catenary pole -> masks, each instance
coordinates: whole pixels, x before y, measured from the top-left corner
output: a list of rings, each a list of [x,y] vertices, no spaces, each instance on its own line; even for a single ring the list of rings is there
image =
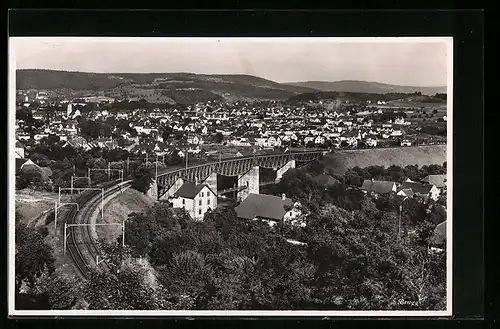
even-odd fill
[[[55,234],[57,234],[56,230],[57,228],[57,220],[58,204],[56,200],[55,205],[54,218],[54,222]]]
[[[122,247],[125,247],[125,222],[126,222],[124,219],[122,226]]]
[[[102,222],[104,218],[104,188],[102,188],[101,201],[101,212]]]
[[[64,229],[64,237],[63,242],[64,240],[63,244],[64,242],[63,249],[63,254],[67,253],[66,252],[67,234],[67,225],[65,222]]]

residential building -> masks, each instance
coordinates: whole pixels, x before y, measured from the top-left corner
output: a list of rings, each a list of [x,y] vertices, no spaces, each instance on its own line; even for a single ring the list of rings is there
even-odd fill
[[[405,189],[400,189],[397,193],[397,195],[403,197],[404,199],[408,198],[412,198],[414,195],[413,190],[409,188]]]
[[[19,158],[23,159],[25,156],[25,148],[23,144],[22,144],[18,141],[16,141],[15,148],[15,157],[16,159]]]
[[[447,179],[447,175],[446,174],[443,174],[439,175],[429,175],[422,179],[422,182],[428,184],[435,185],[438,189],[442,190],[446,188]]]
[[[430,184],[425,184],[414,182],[403,182],[399,188],[399,190],[407,189],[411,189],[415,195],[422,197],[425,200],[429,199],[429,198],[433,200],[437,200],[440,194],[440,192],[438,188],[434,185]]]
[[[377,140],[372,138],[367,138],[365,142],[366,146],[371,147],[376,147],[377,145]]]
[[[293,208],[293,202],[290,198],[286,198],[286,194],[279,197],[270,195],[250,193],[246,199],[244,200],[235,208],[238,218],[249,220],[262,220],[272,226],[283,220],[287,212],[286,207]]]
[[[369,193],[377,195],[380,194],[385,194],[393,192],[397,192],[397,186],[395,182],[387,181],[381,181],[375,180],[371,179],[373,180],[364,180],[363,184],[362,184],[361,188],[365,193]]]
[[[333,177],[329,175],[323,174],[324,175],[319,175],[315,177],[314,176],[314,181],[321,186],[323,186],[326,190],[326,188],[340,184],[340,182],[336,179]]]
[[[203,220],[205,214],[208,210],[217,208],[217,194],[206,184],[196,184],[196,182],[186,182],[174,193],[173,206],[175,208],[182,208],[186,210],[194,220]]]
[[[447,221],[445,219],[445,221],[439,224],[435,227],[433,235],[431,238],[431,244],[436,247],[442,247],[445,245],[446,239],[446,225]]]
[[[82,148],[86,150],[90,150],[92,148],[89,144],[85,138],[81,137],[77,137],[70,139],[62,146],[64,147],[71,146],[69,147],[78,148]]]

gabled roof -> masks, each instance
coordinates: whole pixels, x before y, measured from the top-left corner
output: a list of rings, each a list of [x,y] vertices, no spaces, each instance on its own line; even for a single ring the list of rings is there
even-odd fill
[[[423,182],[434,185],[439,188],[447,186],[446,185],[447,174],[442,174],[440,175],[429,175],[425,177],[422,181]]]
[[[211,192],[215,194],[210,188],[207,184],[199,184],[197,185],[193,182],[189,181],[187,182],[186,182],[179,188],[175,194],[176,197],[182,197],[192,199],[194,199],[198,194],[204,187],[208,187],[208,188]]]
[[[283,218],[286,212],[283,206],[293,206],[293,201],[289,198],[283,198],[275,196],[262,194],[255,194],[251,193],[235,210],[239,218],[248,219],[253,219],[257,217],[279,221]]]
[[[325,175],[325,174],[323,175],[319,175],[314,178],[314,181],[319,184],[325,186],[330,186],[335,185],[340,183],[338,180],[333,177],[329,175]]]
[[[434,233],[431,239],[432,244],[437,245],[441,245],[445,242],[446,238],[446,219],[445,221],[437,225],[434,230]]]
[[[16,170],[19,171],[24,164],[25,163],[29,160],[28,159],[22,158],[17,158],[15,159],[16,161]]]
[[[403,192],[406,196],[411,198],[411,196],[412,198],[414,194],[412,190],[413,189],[401,189],[400,192]]]
[[[403,182],[400,187],[400,190],[405,189],[410,189],[416,194],[421,194],[426,195],[431,192],[430,191],[434,185],[428,184],[423,184],[415,182]]]
[[[383,181],[373,180],[375,181],[369,180],[364,180],[364,181],[361,188],[362,190],[366,190],[368,192],[373,192],[381,194],[388,193],[389,193],[394,190],[395,183],[390,181]]]

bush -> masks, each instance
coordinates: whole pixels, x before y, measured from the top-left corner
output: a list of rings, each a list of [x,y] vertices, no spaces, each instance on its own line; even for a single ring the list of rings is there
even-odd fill
[[[149,189],[151,184],[153,181],[153,175],[150,170],[149,170],[145,168],[141,168],[135,172],[133,176],[133,180],[131,186],[133,188],[145,194],[146,194]]]

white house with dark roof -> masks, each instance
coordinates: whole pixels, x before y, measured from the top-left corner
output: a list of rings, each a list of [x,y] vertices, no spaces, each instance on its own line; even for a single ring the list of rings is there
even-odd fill
[[[182,208],[186,210],[194,220],[203,220],[205,213],[210,209],[215,209],[217,206],[217,194],[206,184],[197,184],[194,182],[184,182],[184,184],[175,192],[173,200],[173,208]]]
[[[440,192],[438,188],[434,185],[430,184],[423,184],[415,182],[403,182],[399,188],[399,190],[410,189],[412,190],[413,194],[422,197],[425,201],[429,198],[433,200],[437,200],[440,194]]]
[[[270,195],[250,193],[235,209],[238,218],[249,220],[262,220],[266,222],[271,226],[283,220],[289,211],[285,207],[293,208],[293,200],[283,195],[280,197]]]

